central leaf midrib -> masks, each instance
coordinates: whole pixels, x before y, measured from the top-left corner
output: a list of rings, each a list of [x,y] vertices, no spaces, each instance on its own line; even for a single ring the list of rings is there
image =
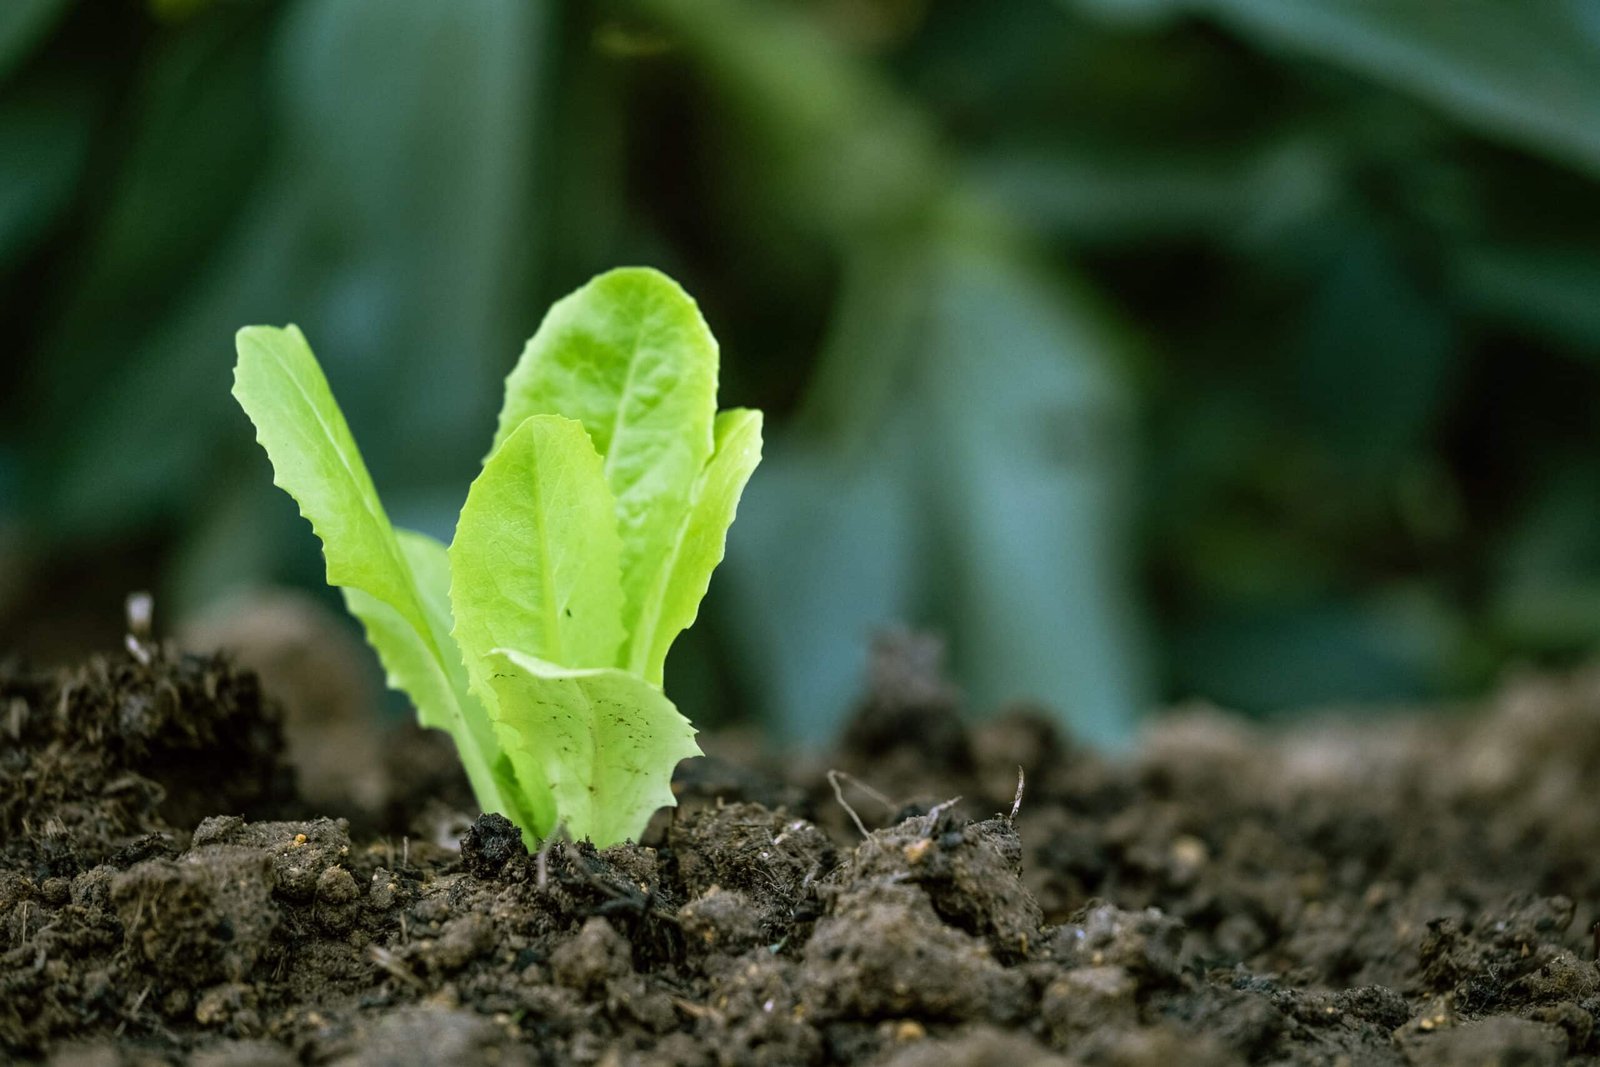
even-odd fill
[[[565,663],[565,651],[560,628],[560,619],[554,570],[551,558],[550,540],[544,504],[546,495],[542,479],[542,461],[535,436],[535,447],[530,450],[533,467],[532,490],[535,497],[534,515],[540,562],[542,586],[546,591],[543,601],[547,639],[553,645],[547,657],[551,662]]]
[[[639,319],[634,323],[627,369],[613,419],[602,467],[608,485],[612,484],[612,469],[613,459],[618,453],[617,442],[626,429],[631,397],[637,371],[641,361],[640,354],[643,344],[645,314],[641,313]],[[622,495],[613,484],[613,492],[619,501]]]

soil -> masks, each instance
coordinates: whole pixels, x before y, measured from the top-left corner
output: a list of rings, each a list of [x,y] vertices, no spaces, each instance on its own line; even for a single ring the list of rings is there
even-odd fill
[[[1075,746],[1038,713],[1018,708],[970,725],[926,641],[903,637],[880,645],[869,689],[837,752],[773,762],[737,734],[705,739],[713,755],[680,768],[678,809],[659,815],[641,844],[604,849],[557,841],[531,856],[503,818],[472,813],[446,742],[410,730],[389,741],[382,759],[350,751],[351,777],[386,779],[382,798],[342,812],[313,811],[292,782],[280,719],[253,676],[223,659],[142,647],[49,675],[0,667],[0,1058],[67,1065],[196,1064],[847,1064],[920,1065],[1541,1064],[1600,1063],[1600,980],[1591,933],[1600,892],[1600,831],[1589,786],[1600,772],[1600,673],[1515,681],[1476,714],[1315,725],[1271,734],[1203,709],[1163,717],[1129,759],[1110,760]],[[1013,818],[1019,766],[1027,785]]]

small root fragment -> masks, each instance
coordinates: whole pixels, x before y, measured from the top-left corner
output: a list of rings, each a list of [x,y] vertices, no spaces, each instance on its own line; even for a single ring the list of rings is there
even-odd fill
[[[959,795],[937,804],[928,811],[927,816],[928,822],[924,837],[931,838],[937,833],[942,817],[964,798]]]
[[[567,843],[570,839],[566,833],[564,822],[558,822],[542,843],[536,855],[536,888],[542,890],[547,887],[549,876],[549,858],[551,849],[559,841]]]
[[[419,991],[425,987],[423,981],[407,967],[395,954],[379,945],[372,945],[369,950],[369,959],[392,977]]]
[[[845,798],[840,782],[842,772],[830,769],[826,776],[838,803],[849,816],[864,839],[871,835],[856,811]]]

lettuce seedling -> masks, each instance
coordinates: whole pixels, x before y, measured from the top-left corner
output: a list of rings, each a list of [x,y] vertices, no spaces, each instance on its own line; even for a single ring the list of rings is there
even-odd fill
[[[661,272],[630,267],[603,274],[553,306],[510,374],[492,448],[468,492],[451,545],[391,525],[326,378],[298,328],[249,327],[238,332],[234,395],[254,423],[279,485],[293,497],[323,543],[328,582],[338,587],[382,661],[390,685],[410,695],[422,723],[451,733],[482,809],[508,814],[532,842],[559,827],[602,846],[638,835],[654,809],[673,804],[669,778],[678,760],[699,754],[692,727],[662,692],[663,665],[675,637],[692,623],[723,549],[739,496],[760,459],[762,419],[758,410],[716,411],[718,346],[691,297]]]

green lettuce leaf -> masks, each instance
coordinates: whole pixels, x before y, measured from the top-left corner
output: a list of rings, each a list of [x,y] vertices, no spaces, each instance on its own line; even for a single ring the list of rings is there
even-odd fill
[[[496,450],[470,488],[449,553],[450,597],[455,621],[454,636],[470,664],[496,647],[514,647],[548,661],[577,668],[610,666],[623,639],[619,577],[620,546],[611,494],[602,474],[600,457],[580,423],[558,415],[531,416]],[[482,676],[472,678],[476,690]]]
[[[491,653],[490,681],[501,707],[520,709],[508,723],[510,736],[503,735],[519,773],[541,773],[554,799],[558,820],[575,837],[587,837],[601,848],[637,836],[656,809],[676,803],[670,788],[671,773],[679,760],[699,755],[694,729],[659,688],[630,673],[615,668],[582,670],[566,669],[514,650],[500,648]]]
[[[623,639],[619,563],[621,551],[611,496],[598,454],[580,422],[558,416],[538,415],[528,418],[500,444],[470,488],[448,555],[455,641],[464,657],[472,691],[488,708],[527,800],[534,830],[542,837],[560,817],[578,837],[590,830],[586,815],[570,816],[550,790],[547,764],[527,758],[529,708],[503,703],[489,681],[491,651],[502,646],[516,648],[537,659],[582,669],[610,666]]]
[[[746,483],[761,459],[763,418],[759,411],[734,409],[717,414],[715,426],[715,451],[693,487],[687,514],[683,516],[657,581],[641,607],[632,645],[636,658],[626,666],[656,686],[662,684],[666,655],[677,636],[694,622],[713,573],[724,557],[727,532],[735,518],[737,505]]]
[[[660,595],[662,578],[680,541],[682,517],[713,449],[719,347],[693,301],[674,281],[653,269],[625,268],[602,274],[552,307],[509,377],[495,442],[497,449],[529,415],[557,414],[580,420],[603,459],[604,475],[614,497],[621,549],[622,622],[627,639],[614,662],[637,670],[652,657],[653,627],[639,627],[648,601]]]
[[[516,813],[520,808],[508,802],[509,768],[495,766],[497,749],[485,710],[468,694],[457,651],[448,636],[448,609],[441,593],[447,586],[441,546],[423,535],[396,531],[387,517],[349,428],[300,329],[256,326],[239,330],[233,394],[255,425],[259,441],[273,465],[275,483],[293,497],[323,543],[328,583],[342,588],[347,606],[364,624],[368,640],[381,659],[390,685],[409,694],[423,723],[450,731],[480,803],[487,809]]]

